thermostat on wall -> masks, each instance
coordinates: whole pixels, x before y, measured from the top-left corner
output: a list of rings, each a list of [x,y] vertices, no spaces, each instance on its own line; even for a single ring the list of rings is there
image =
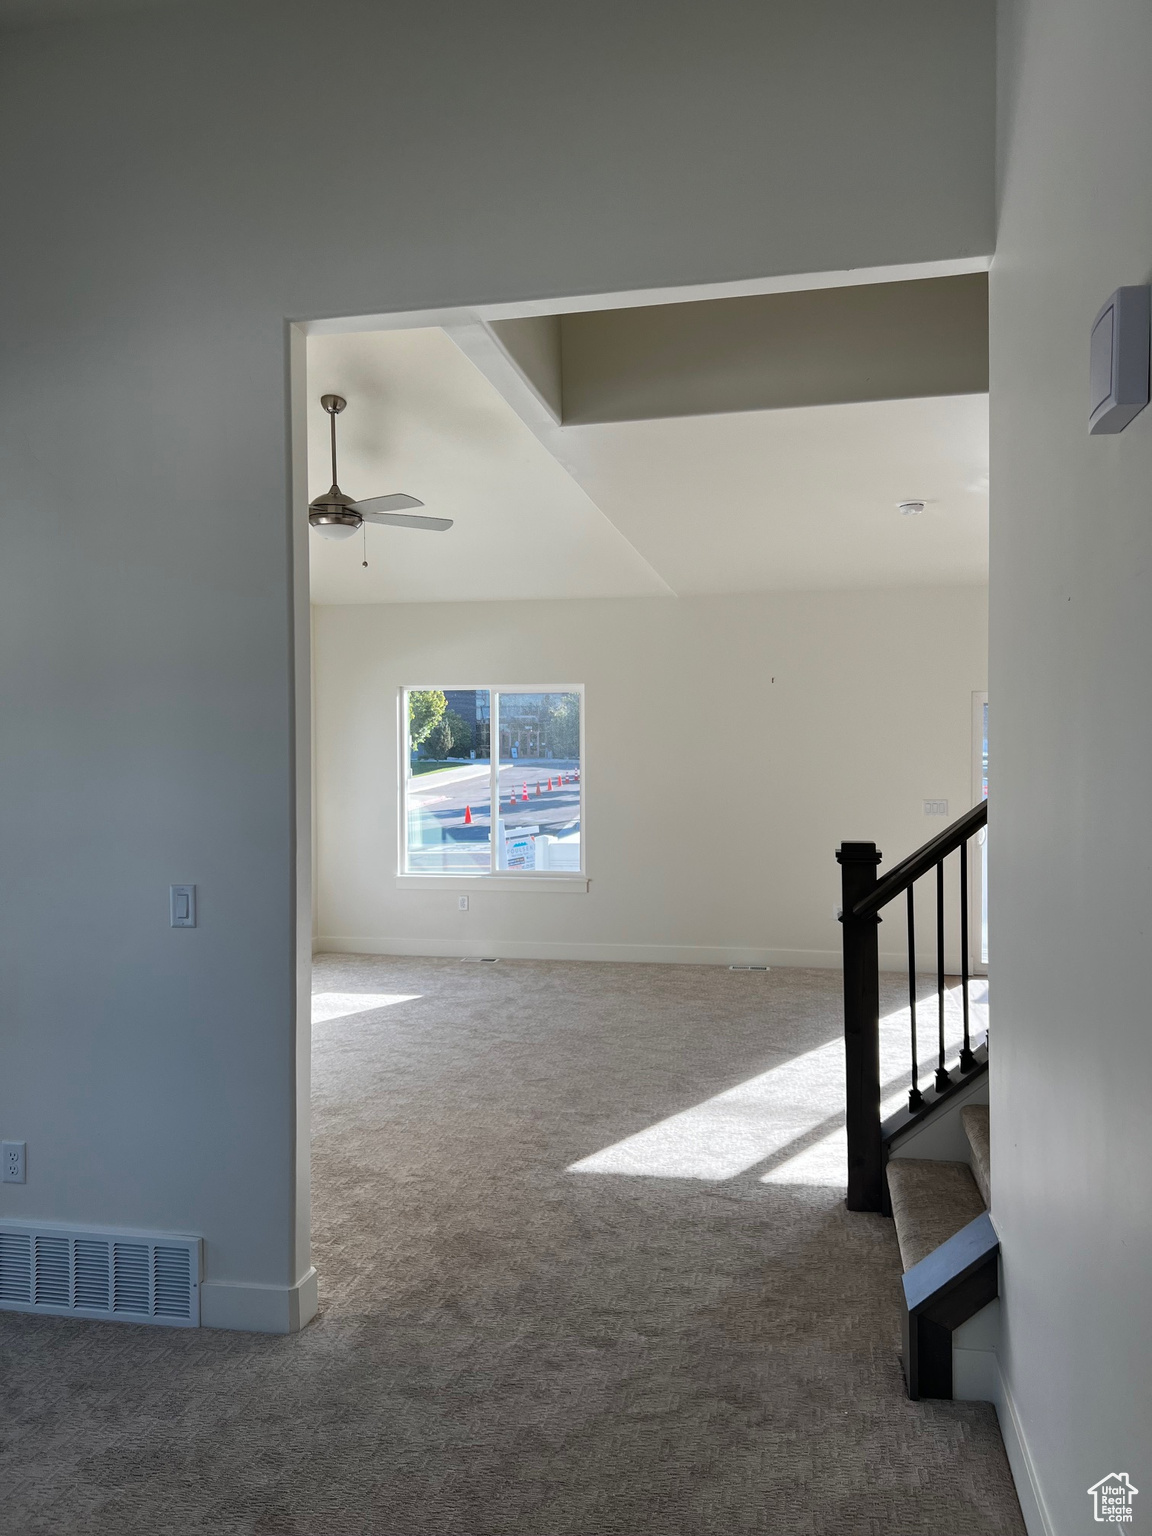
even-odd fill
[[[1090,352],[1090,434],[1120,433],[1149,402],[1150,291],[1148,286],[1130,286],[1117,289],[1100,311],[1092,328]]]

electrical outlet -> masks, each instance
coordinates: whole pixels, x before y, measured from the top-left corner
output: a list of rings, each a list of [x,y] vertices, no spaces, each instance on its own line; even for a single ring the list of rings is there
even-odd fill
[[[458,910],[464,912],[469,910],[469,895],[460,895],[458,898]]]
[[[4,1141],[0,1147],[0,1156],[2,1156],[2,1183],[26,1183],[26,1143],[22,1141]]]

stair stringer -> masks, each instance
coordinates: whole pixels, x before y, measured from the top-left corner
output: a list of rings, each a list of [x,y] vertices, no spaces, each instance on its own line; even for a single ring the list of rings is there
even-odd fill
[[[917,1120],[906,1128],[884,1135],[886,1159],[905,1157],[933,1160],[959,1161],[971,1164],[971,1147],[961,1122],[961,1109],[970,1104],[989,1104],[989,1074],[984,1070],[975,1074],[948,1097],[935,1105],[927,1116]]]

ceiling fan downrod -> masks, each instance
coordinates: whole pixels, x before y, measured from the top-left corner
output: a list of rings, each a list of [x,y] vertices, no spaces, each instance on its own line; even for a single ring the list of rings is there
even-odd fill
[[[332,539],[347,539],[368,522],[431,531],[444,531],[452,527],[452,519],[413,515],[409,510],[424,506],[421,501],[405,493],[395,493],[358,502],[341,490],[338,483],[336,429],[336,418],[346,407],[346,398],[337,394],[323,394],[320,402],[330,419],[330,442],[332,481],[329,491],[311,501],[308,511],[310,526],[323,536]]]
[[[346,408],[347,400],[338,394],[326,394],[321,397],[322,408],[330,415],[330,436],[332,483],[332,489],[337,490],[336,416]]]

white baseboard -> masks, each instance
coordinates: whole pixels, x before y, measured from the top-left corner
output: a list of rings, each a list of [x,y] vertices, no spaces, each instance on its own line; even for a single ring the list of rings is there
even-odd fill
[[[293,1286],[277,1286],[207,1281],[201,1284],[201,1326],[228,1330],[282,1334],[299,1332],[316,1314],[318,1303],[317,1271],[312,1267],[305,1276]]]
[[[317,935],[313,939],[313,954],[330,953],[449,958],[493,957],[507,959],[710,965],[760,965],[841,970],[842,950],[699,945],[628,944],[595,942],[529,941],[494,939],[427,939],[400,937]],[[906,970],[906,954],[879,954],[879,970],[899,972]]]
[[[995,1366],[995,1404],[1001,1432],[1028,1536],[1056,1536],[1056,1529],[1047,1512],[1033,1460],[1027,1446],[1014,1401],[997,1360]]]
[[[1001,1325],[1001,1300],[996,1298],[953,1332],[953,1398],[960,1401],[989,1401],[995,1406],[1005,1448],[1028,1536],[1055,1536],[1055,1529],[1047,1514],[1032,1458],[1028,1450],[1016,1408],[1000,1367],[998,1353]]]
[[[631,944],[590,942],[428,939],[335,935],[316,936],[313,953],[334,953],[454,958],[494,957],[503,959],[562,960],[663,964],[791,966],[840,969],[840,950],[791,950],[732,946]]]

